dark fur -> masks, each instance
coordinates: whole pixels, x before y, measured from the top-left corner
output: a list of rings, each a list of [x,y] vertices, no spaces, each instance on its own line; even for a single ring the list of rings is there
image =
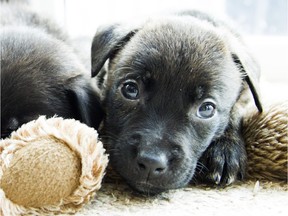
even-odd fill
[[[120,25],[107,26],[99,29],[94,38],[92,46],[92,76],[99,74],[100,86],[103,92],[102,103],[106,114],[103,127],[102,136],[110,151],[110,158],[113,166],[127,181],[131,186],[139,191],[149,194],[153,194],[169,189],[182,187],[189,183],[193,178],[215,183],[230,184],[238,178],[243,178],[246,161],[246,154],[243,141],[240,132],[241,120],[245,107],[252,98],[248,86],[252,88],[258,109],[262,110],[257,93],[258,67],[236,34],[230,31],[226,25],[198,12],[184,12],[177,15],[148,21],[135,27]],[[199,115],[199,108],[206,102],[215,104],[216,108],[215,114],[207,119]],[[132,82],[139,88],[139,98],[131,99],[125,97],[126,82]],[[107,74],[103,73],[103,64],[109,59]]]
[[[1,4],[0,34],[1,50],[1,137],[5,137],[24,123],[36,119],[40,115],[45,115],[49,117],[56,115],[67,118],[74,118],[82,121],[90,126],[97,128],[101,119],[101,112],[97,96],[96,86],[92,85],[90,75],[85,69],[69,45],[65,35],[62,30],[48,20],[42,18],[20,5]]]

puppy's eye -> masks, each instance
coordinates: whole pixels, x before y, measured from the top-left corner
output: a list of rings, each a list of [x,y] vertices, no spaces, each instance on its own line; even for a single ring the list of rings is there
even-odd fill
[[[210,118],[215,114],[216,109],[216,105],[212,102],[206,102],[202,103],[198,109],[197,114],[198,117],[201,118],[205,119]]]
[[[130,81],[126,81],[123,85],[121,89],[121,91],[124,97],[131,100],[137,100],[139,97],[139,90],[138,85],[135,81],[129,80]]]

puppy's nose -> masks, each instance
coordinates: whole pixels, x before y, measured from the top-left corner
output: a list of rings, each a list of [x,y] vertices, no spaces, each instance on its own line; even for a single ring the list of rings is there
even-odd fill
[[[161,174],[165,173],[168,167],[168,162],[167,157],[163,154],[157,154],[149,152],[140,152],[142,153],[138,153],[137,160],[137,165],[141,174],[147,176],[145,175],[149,175],[151,177],[155,177]]]

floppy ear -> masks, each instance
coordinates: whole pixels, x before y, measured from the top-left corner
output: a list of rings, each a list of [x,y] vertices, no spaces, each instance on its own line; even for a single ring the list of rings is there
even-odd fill
[[[104,117],[104,112],[100,104],[100,98],[96,91],[96,89],[94,89],[90,86],[86,86],[84,87],[78,87],[69,91],[71,98],[72,104],[78,114],[80,121],[85,124],[96,129],[98,129],[99,126]]]
[[[114,24],[116,25],[104,26],[99,28],[94,36],[91,49],[92,77],[96,76],[100,71],[105,63],[107,59],[111,58],[136,32],[137,30],[138,29],[133,26],[127,26],[118,24]]]
[[[233,35],[229,32],[228,35],[230,34],[231,35],[228,39],[228,40],[230,44],[231,53],[233,60],[239,69],[239,70],[242,74],[243,79],[246,81],[249,87],[254,99],[255,104],[259,111],[260,112],[264,111],[263,110],[262,105],[260,98],[260,94],[258,82],[259,82],[260,72],[260,68],[259,66],[247,49],[237,36]]]
[[[262,105],[260,99],[258,82],[258,78],[255,73],[256,72],[258,73],[259,68],[255,65],[255,66],[252,65],[257,63],[252,62],[252,58],[250,64],[249,62],[247,66],[247,62],[246,61],[246,65],[243,63],[238,55],[234,53],[232,53],[232,57],[235,63],[239,69],[242,74],[244,79],[247,83],[253,96],[255,104],[259,111],[260,112],[264,111],[263,110]],[[251,73],[251,71],[254,71],[254,73]]]

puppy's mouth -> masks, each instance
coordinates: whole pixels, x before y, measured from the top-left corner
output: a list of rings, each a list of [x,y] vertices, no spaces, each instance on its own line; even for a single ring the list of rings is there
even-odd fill
[[[159,187],[159,186],[160,185],[156,186],[152,184],[147,181],[145,181],[133,182],[133,183],[128,181],[128,183],[130,186],[131,187],[138,192],[144,195],[150,196],[154,196],[163,192],[167,190],[167,189]]]

